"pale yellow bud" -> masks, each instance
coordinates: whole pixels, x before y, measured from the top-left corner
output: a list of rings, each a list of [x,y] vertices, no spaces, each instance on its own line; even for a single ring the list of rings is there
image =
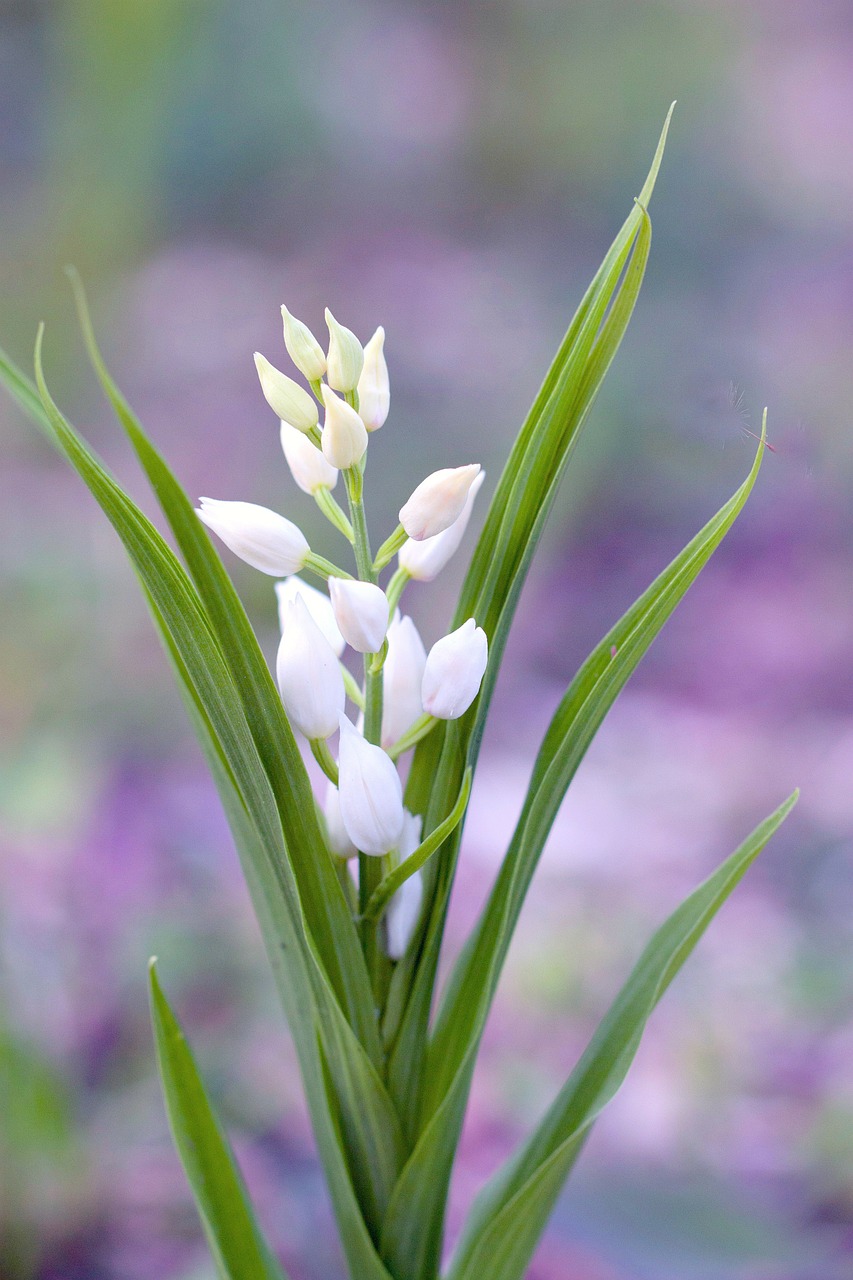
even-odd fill
[[[324,456],[333,467],[343,470],[353,466],[361,459],[367,447],[368,441],[367,431],[358,413],[325,384],[321,388],[326,411],[322,436],[322,448]]]
[[[308,432],[317,424],[319,417],[317,404],[307,391],[272,365],[261,353],[256,352],[254,358],[263,393],[268,403],[279,418],[301,431]]]
[[[359,412],[369,433],[381,428],[387,418],[390,405],[390,391],[388,371],[384,353],[385,330],[380,326],[364,348],[364,366],[358,382]]]
[[[308,327],[289,312],[283,304],[281,310],[283,321],[285,346],[294,364],[310,382],[320,381],[326,371],[326,357],[321,346]]]
[[[330,337],[327,361],[327,380],[330,387],[339,392],[346,393],[356,389],[364,363],[364,351],[356,336],[348,329],[338,323],[327,307],[325,315]]]

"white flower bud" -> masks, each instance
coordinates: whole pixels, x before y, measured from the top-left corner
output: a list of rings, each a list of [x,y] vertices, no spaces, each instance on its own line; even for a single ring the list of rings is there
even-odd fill
[[[422,713],[421,688],[426,658],[426,651],[414,623],[410,617],[395,615],[387,631],[388,650],[383,669],[383,705],[381,745],[388,748],[398,741]]]
[[[364,348],[364,366],[358,382],[359,413],[369,433],[381,428],[387,418],[390,404],[390,391],[388,371],[384,353],[385,329],[380,326]]]
[[[307,541],[299,528],[284,517],[264,507],[250,503],[235,501],[222,501],[202,497],[197,513],[204,524],[214,531],[231,550],[242,559],[261,571],[276,577],[286,576],[297,573],[303,566],[310,549]]]
[[[330,337],[327,361],[327,380],[330,387],[337,391],[345,393],[356,389],[364,363],[364,351],[356,336],[348,329],[338,323],[327,307],[325,315]]]
[[[340,718],[339,783],[340,808],[344,826],[355,847],[365,854],[381,857],[397,846],[402,832],[404,817],[401,780],[393,763],[380,747],[368,743],[345,716]]]
[[[326,371],[326,358],[322,348],[308,327],[289,312],[283,304],[281,310],[283,322],[285,346],[294,364],[310,382],[320,381]]]
[[[450,527],[435,536],[418,542],[408,539],[401,548],[398,557],[399,566],[405,569],[413,579],[421,581],[432,581],[447,563],[458,548],[468,523],[475,498],[485,478],[485,473],[481,471],[471,485],[462,512]]]
[[[423,901],[423,886],[422,873],[420,869],[407,879],[393,896],[388,905],[384,920],[386,954],[393,960],[401,959],[408,947],[420,917]],[[404,810],[404,824],[399,843],[399,862],[403,861],[413,853],[420,843],[422,819]]]
[[[287,621],[289,605],[294,601],[297,595],[301,596],[310,614],[337,657],[341,656],[345,647],[345,641],[337,625],[330,599],[325,593],[309,584],[297,576],[292,576],[274,584],[277,597],[280,629],[283,634]]]
[[[276,672],[281,696],[289,719],[308,739],[326,739],[336,731],[345,705],[345,689],[338,659],[313,618],[302,596],[298,594],[290,605],[277,655]]]
[[[488,642],[484,631],[470,618],[455,631],[435,642],[427,658],[422,685],[422,701],[425,712],[440,719],[456,719],[469,708],[479,691],[488,660]]]
[[[366,582],[331,577],[329,581],[330,596],[337,624],[347,643],[359,653],[375,653],[379,651],[385,638],[389,620],[388,602],[384,592],[379,586]]]
[[[322,448],[324,456],[333,467],[347,469],[359,461],[367,448],[368,438],[364,424],[356,411],[324,384],[322,388],[323,399],[326,411],[322,437]]]
[[[280,436],[283,451],[292,475],[299,488],[312,495],[322,486],[332,490],[337,483],[338,471],[329,463],[320,449],[302,432],[282,419]]]
[[[334,855],[342,859],[348,859],[356,856],[358,851],[350,839],[344,826],[341,814],[338,789],[330,782],[327,789],[323,808],[330,848]]]
[[[301,431],[307,432],[318,423],[319,416],[318,408],[314,399],[304,388],[277,369],[260,353],[256,351],[254,358],[263,393],[268,403],[278,417]]]
[[[462,513],[469,490],[480,471],[480,464],[471,464],[463,467],[441,469],[428,476],[414,491],[399,513],[400,522],[410,538],[419,541],[432,537],[448,529]]]

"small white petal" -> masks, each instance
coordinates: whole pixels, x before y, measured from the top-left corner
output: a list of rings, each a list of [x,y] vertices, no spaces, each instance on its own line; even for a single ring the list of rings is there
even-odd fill
[[[345,641],[337,625],[330,599],[325,593],[309,584],[297,576],[292,576],[275,583],[277,598],[280,630],[283,634],[287,620],[288,608],[298,595],[302,597],[309,612],[337,657],[341,656],[345,647]]]
[[[299,528],[284,517],[264,507],[250,503],[201,498],[197,515],[240,558],[261,571],[276,577],[295,574],[302,568],[310,549],[307,541]]]
[[[433,580],[457,550],[467,526],[475,498],[485,478],[485,473],[481,471],[470,487],[463,510],[451,526],[441,533],[419,542],[409,539],[401,547],[398,557],[399,566],[405,569],[413,579],[426,582]]]
[[[356,856],[358,851],[348,835],[342,819],[338,789],[330,782],[327,788],[324,804],[324,814],[330,847],[332,851],[338,858],[347,859]]]
[[[367,431],[358,413],[324,384],[322,388],[323,399],[326,411],[322,436],[323,454],[331,465],[339,469],[346,469],[356,464],[364,454],[368,443]]]
[[[359,653],[377,653],[382,646],[388,626],[389,613],[387,597],[378,585],[360,581],[329,578],[329,584],[331,600],[338,626],[347,643]]]
[[[387,748],[397,742],[422,713],[421,688],[426,658],[425,647],[411,617],[396,615],[388,629],[388,650],[383,669],[383,709],[381,739],[382,746]]]
[[[390,389],[388,371],[384,353],[385,330],[380,326],[364,348],[364,366],[358,382],[359,413],[369,433],[381,428],[387,418],[390,405]]]
[[[364,362],[364,352],[356,336],[348,329],[338,323],[327,307],[325,315],[330,337],[327,361],[327,382],[335,391],[348,392],[356,389]]]
[[[403,827],[404,818],[401,781],[392,761],[381,748],[367,742],[346,717],[340,719],[339,782],[340,809],[344,826],[355,847],[365,854],[381,857],[397,846]]]
[[[433,646],[427,658],[422,685],[422,698],[424,710],[429,714],[441,719],[456,719],[468,709],[478,694],[488,659],[488,642],[485,633],[471,618],[464,623],[457,630],[444,637]]]
[[[433,473],[418,485],[399,513],[400,522],[410,538],[419,541],[435,536],[448,529],[462,513],[470,489],[481,469],[479,464],[471,464],[466,466],[442,469]]]
[[[415,932],[421,914],[423,902],[423,886],[422,871],[419,870],[407,879],[393,896],[387,907],[384,921],[385,931],[385,950],[390,959],[398,961],[403,957]]]
[[[283,451],[292,475],[297,485],[305,492],[313,495],[321,486],[332,490],[337,483],[338,471],[329,463],[320,449],[302,432],[282,420],[280,437]]]
[[[308,739],[325,739],[335,734],[345,705],[344,683],[337,657],[320,629],[314,621],[302,596],[298,594],[290,605],[277,656],[276,671],[281,696],[289,719]]]
[[[316,382],[322,378],[326,370],[326,358],[322,348],[308,327],[289,312],[283,304],[281,310],[283,322],[285,346],[293,362],[309,381]]]
[[[299,430],[307,432],[319,421],[318,407],[312,396],[302,387],[273,366],[261,353],[256,352],[254,358],[263,394],[278,418],[286,421]]]

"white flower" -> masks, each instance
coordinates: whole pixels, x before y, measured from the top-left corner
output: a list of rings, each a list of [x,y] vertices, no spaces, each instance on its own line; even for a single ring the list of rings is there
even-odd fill
[[[441,469],[428,476],[414,491],[399,513],[400,522],[410,538],[419,541],[432,537],[448,529],[462,513],[469,491],[480,470],[480,464],[471,464],[463,467]]]
[[[280,437],[283,451],[293,477],[300,489],[312,495],[321,487],[333,489],[337,483],[338,471],[329,463],[320,449],[301,431],[282,420]]]
[[[388,628],[389,616],[388,602],[384,592],[379,586],[367,582],[330,578],[329,585],[331,600],[337,624],[347,643],[355,650],[362,653],[376,653],[381,648]]]
[[[380,747],[368,743],[345,716],[340,716],[339,789],[341,815],[346,832],[358,850],[365,854],[382,856],[397,846],[402,832],[404,818],[401,781],[392,761]]]
[[[485,478],[485,473],[481,471],[474,480],[469,490],[462,512],[450,527],[435,536],[418,542],[408,539],[401,548],[398,557],[398,563],[413,579],[421,581],[432,581],[447,563],[458,548],[468,523],[475,498]]]
[[[455,631],[439,640],[432,648],[427,658],[422,685],[422,701],[425,712],[441,719],[456,719],[468,709],[479,691],[488,660],[488,642],[484,631],[470,618]]]
[[[389,747],[399,740],[422,713],[421,688],[426,658],[425,647],[411,617],[395,615],[387,631],[388,650],[383,669],[383,707],[381,741],[383,747]]]
[[[345,641],[337,625],[331,602],[326,594],[306,582],[297,576],[292,576],[274,584],[277,597],[280,629],[283,633],[286,625],[289,605],[294,601],[297,595],[301,596],[310,614],[337,657],[341,656],[345,647]]]
[[[279,514],[259,505],[236,501],[222,501],[202,497],[197,513],[202,521],[219,536],[226,545],[243,560],[261,571],[276,577],[286,576],[297,573],[303,566],[310,549],[307,541],[297,526]]]
[[[347,469],[359,461],[367,448],[368,438],[366,429],[358,413],[324,384],[321,390],[326,411],[322,437],[323,454],[332,466],[341,469]]]
[[[356,389],[364,363],[364,352],[356,336],[348,329],[338,323],[327,307],[325,315],[330,337],[327,361],[327,380],[330,387],[337,391],[345,393]]]
[[[321,346],[308,327],[289,312],[283,304],[281,310],[283,322],[285,346],[293,362],[309,381],[316,382],[322,378],[326,370],[326,358]]]
[[[369,433],[381,428],[387,418],[390,404],[390,391],[388,371],[384,353],[385,329],[380,326],[364,348],[364,364],[357,388],[359,401],[359,413]]]
[[[338,790],[330,781],[326,791],[324,806],[324,813],[330,848],[334,855],[342,859],[348,859],[356,856],[358,851],[350,839],[344,826],[341,814]]]
[[[337,657],[310,613],[300,593],[290,604],[277,656],[276,671],[281,696],[289,719],[308,739],[326,739],[336,731],[345,705],[344,683]]]
[[[286,421],[298,430],[306,432],[317,424],[319,417],[317,404],[310,394],[302,387],[273,366],[261,353],[256,352],[254,358],[263,393],[268,403],[278,418]]]
[[[422,872],[418,870],[404,882],[394,895],[388,905],[385,916],[385,951],[392,960],[400,960],[408,947],[421,914],[423,899],[423,887]],[[399,862],[403,861],[413,853],[420,843],[422,819],[404,810],[404,824],[399,843]]]

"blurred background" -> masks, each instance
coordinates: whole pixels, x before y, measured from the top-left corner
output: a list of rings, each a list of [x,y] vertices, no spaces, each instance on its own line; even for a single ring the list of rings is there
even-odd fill
[[[37,320],[47,320],[47,375],[61,403],[146,507],[153,508],[86,369],[62,267],[74,261],[87,281],[107,360],[190,493],[268,503],[298,520],[321,549],[335,545],[289,477],[251,364],[255,347],[281,364],[280,303],[321,332],[324,304],[363,337],[386,325],[393,415],[372,446],[371,518],[376,540],[392,527],[397,507],[427,470],[479,458],[487,469],[486,497],[580,295],[639,190],[670,99],[680,100],[653,206],[653,254],[634,322],[588,426],[519,610],[467,825],[451,941],[456,946],[495,874],[547,718],[586,651],[744,478],[766,402],[772,447],[749,507],[614,709],[570,792],[533,889],[489,1031],[456,1177],[451,1236],[476,1189],[554,1094],[653,927],[797,783],[802,803],[727,907],[655,1016],[628,1082],[596,1130],[529,1275],[534,1280],[836,1280],[853,1275],[853,434],[853,11],[847,0],[456,0],[314,0],[0,0],[0,343],[28,368]],[[0,399],[0,842],[0,1276],[5,1280],[204,1280],[213,1274],[162,1114],[147,1016],[144,963],[154,951],[238,1150],[265,1225],[295,1280],[333,1280],[342,1273],[292,1057],[222,816],[122,549],[77,479],[6,399]],[[412,587],[408,603],[429,644],[446,628],[472,535],[433,588]],[[276,643],[271,581],[228,559],[269,654]]]

